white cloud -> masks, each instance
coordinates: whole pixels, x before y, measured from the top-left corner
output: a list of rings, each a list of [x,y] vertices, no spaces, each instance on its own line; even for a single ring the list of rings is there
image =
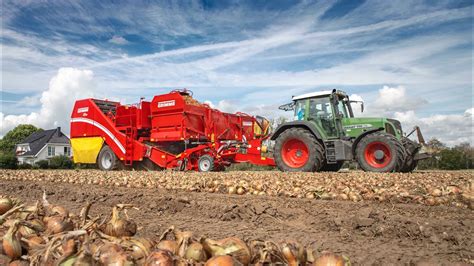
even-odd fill
[[[119,45],[124,45],[129,43],[129,41],[122,36],[116,36],[116,35],[112,37],[109,41],[111,43]]]
[[[400,112],[395,112],[394,118],[402,122],[405,132],[410,131],[415,125],[419,126],[426,140],[435,137],[449,146],[453,146],[462,142],[467,142],[474,146],[474,144],[472,108],[467,110],[462,114],[438,115],[434,115],[426,117],[418,117],[414,111]]]
[[[92,97],[96,86],[93,80],[93,72],[89,70],[83,70],[72,68],[61,68],[54,77],[50,80],[48,89],[42,93],[40,100],[41,106],[39,112],[33,112],[29,114],[21,115],[6,115],[0,111],[1,126],[0,135],[4,134],[19,124],[32,124],[39,127],[46,128],[51,128],[59,126],[63,127],[65,132],[68,132],[70,115],[75,100],[82,98]]]
[[[217,105],[212,103],[210,100],[203,101],[205,102],[203,103],[208,104],[211,108],[217,109],[223,112],[232,113],[233,113],[239,110],[238,109],[237,106],[230,101],[228,100],[222,100],[217,103]]]
[[[415,110],[421,107],[422,105],[427,103],[427,100],[417,98],[411,95],[407,95],[405,86],[390,87],[388,86],[383,86],[383,88],[379,90],[379,93],[373,106],[376,112],[386,112]]]
[[[469,108],[471,109],[467,109],[464,114],[464,116],[468,117],[472,117],[470,118],[474,119],[474,108]]]
[[[17,104],[18,106],[33,107],[37,106],[41,103],[40,101],[40,97],[39,95],[35,95],[33,96],[27,96],[20,100]]]

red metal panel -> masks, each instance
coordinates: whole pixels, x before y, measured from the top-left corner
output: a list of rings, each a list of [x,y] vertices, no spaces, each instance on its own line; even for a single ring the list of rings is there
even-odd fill
[[[136,127],[137,123],[137,107],[135,106],[128,106],[124,105],[126,106],[118,106],[116,110],[115,119],[115,123],[116,127]]]
[[[150,102],[142,101],[139,106],[139,108],[137,111],[137,128],[140,129],[146,129],[151,128],[151,120],[150,116],[151,114],[150,105],[151,103]]]
[[[125,135],[117,130],[114,124],[97,106],[92,99],[78,100],[73,109],[71,116],[71,138],[80,137],[101,136],[119,158],[123,158],[125,154]]]
[[[88,99],[76,101],[71,118],[71,137],[96,136],[101,136],[117,155],[120,158],[130,164],[134,161],[138,161],[148,157],[159,166],[167,168],[177,167],[186,160],[186,170],[196,169],[197,158],[205,154],[209,154],[215,158],[215,162],[219,164],[226,164],[246,161],[257,164],[274,165],[273,159],[261,158],[260,148],[262,140],[256,138],[254,132],[255,118],[242,113],[232,114],[224,113],[197,102],[188,96],[177,92],[155,96],[151,102],[142,101],[137,106],[127,106],[116,103],[112,104],[114,111],[106,114],[98,106],[100,100]],[[173,154],[141,142],[141,140],[149,140],[153,142],[180,141],[184,140],[199,141],[200,145],[194,146],[177,155]],[[246,154],[240,154],[238,146],[247,142],[250,144]],[[221,152],[219,148],[226,144],[219,142],[228,140],[237,141],[231,146],[226,146]],[[101,107],[105,101],[100,101]],[[106,106],[111,102],[105,102]]]

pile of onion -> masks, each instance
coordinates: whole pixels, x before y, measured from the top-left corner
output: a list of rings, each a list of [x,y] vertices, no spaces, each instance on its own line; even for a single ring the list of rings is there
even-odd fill
[[[1,243],[0,248],[0,265],[148,265],[240,265],[271,264],[302,265],[314,263],[314,265],[347,265],[348,260],[341,256],[323,254],[321,258],[314,259],[313,252],[296,241],[284,241],[279,244],[267,241],[254,241],[246,242],[236,237],[231,237],[215,240],[203,237],[196,237],[191,231],[181,231],[172,227],[168,228],[158,237],[137,236],[138,226],[127,214],[127,210],[135,208],[128,204],[118,204],[113,207],[109,219],[103,219],[89,216],[91,204],[87,204],[77,216],[62,206],[49,203],[44,194],[43,200],[31,206],[26,206],[15,201],[11,201],[9,208],[2,216],[3,222],[0,226]],[[345,264],[340,264],[341,257]]]

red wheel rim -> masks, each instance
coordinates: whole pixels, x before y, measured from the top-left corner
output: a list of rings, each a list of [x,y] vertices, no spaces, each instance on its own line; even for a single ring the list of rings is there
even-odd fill
[[[390,148],[386,143],[380,142],[373,142],[368,144],[365,150],[364,155],[366,161],[371,167],[378,168],[383,168],[387,166],[390,162],[392,159]]]
[[[307,145],[302,141],[298,139],[288,139],[283,145],[281,154],[282,158],[286,165],[292,168],[299,168],[305,165],[309,158],[309,153]]]

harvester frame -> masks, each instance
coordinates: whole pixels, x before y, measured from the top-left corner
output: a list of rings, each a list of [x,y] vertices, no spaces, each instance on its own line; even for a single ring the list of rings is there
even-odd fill
[[[150,169],[196,170],[203,171],[222,170],[227,166],[233,163],[244,162],[260,165],[274,165],[273,159],[265,157],[262,152],[263,142],[268,139],[268,121],[242,113],[230,114],[221,112],[205,104],[201,104],[194,100],[190,91],[186,90],[177,90],[167,94],[155,96],[151,102],[141,100],[138,105],[122,105],[118,102],[91,98],[76,101],[71,117],[71,139],[75,163],[98,164],[99,168],[106,170],[112,170],[123,166]]]

